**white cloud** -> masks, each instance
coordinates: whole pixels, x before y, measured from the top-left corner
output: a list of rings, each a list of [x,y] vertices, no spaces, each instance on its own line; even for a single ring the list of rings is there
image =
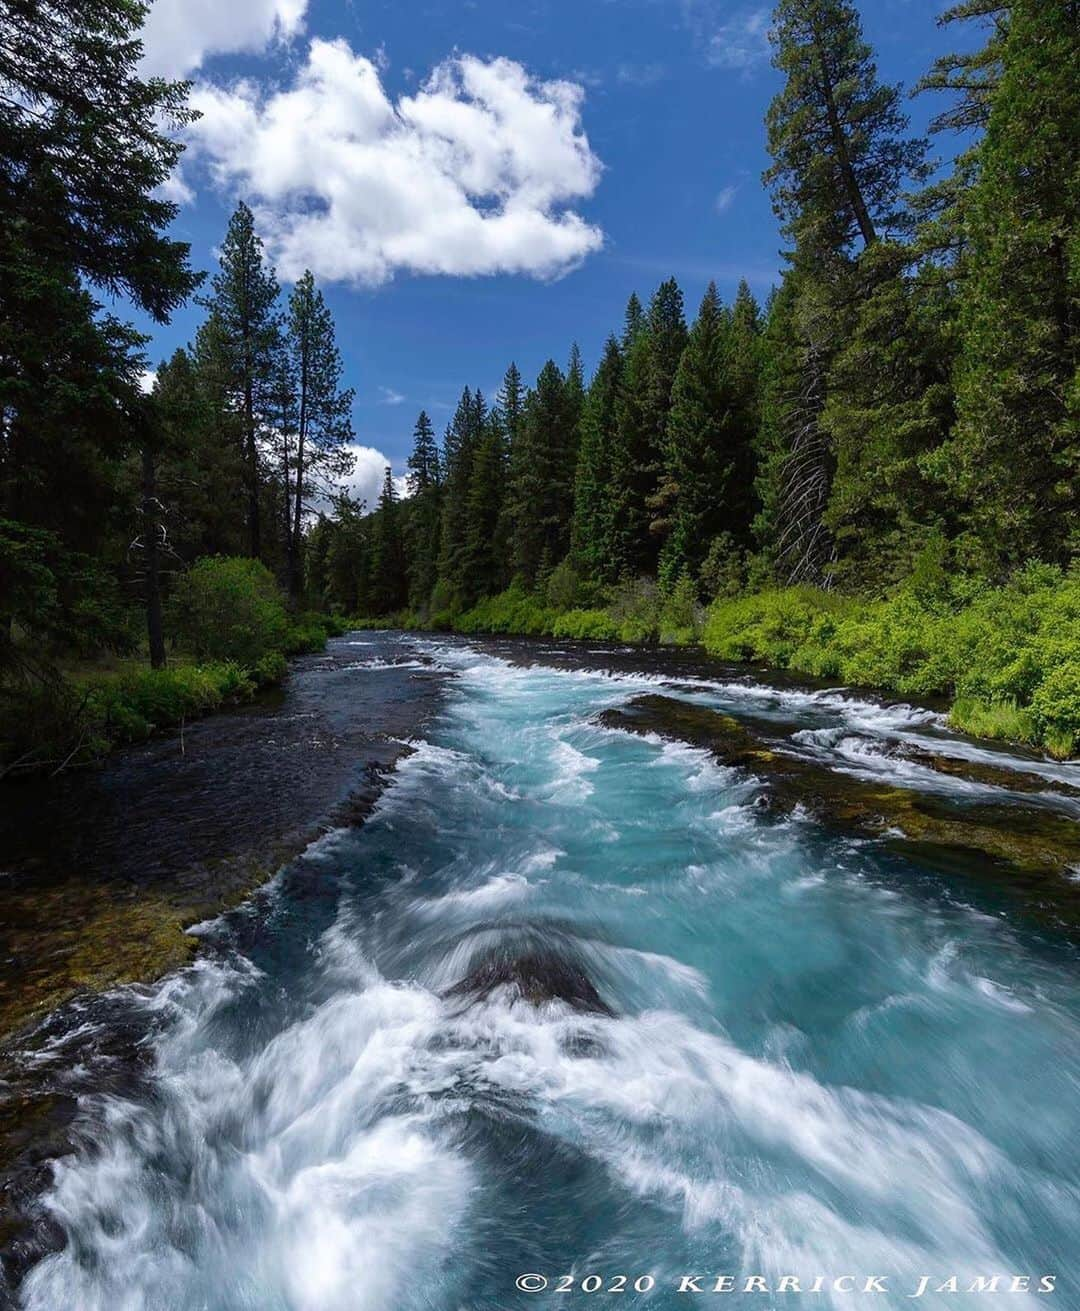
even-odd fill
[[[718,194],[715,201],[715,207],[718,213],[722,214],[728,211],[731,207],[734,201],[739,188],[734,184],[723,187]]]
[[[192,151],[208,161],[218,185],[247,195],[281,274],[291,281],[308,266],[324,280],[378,286],[399,271],[462,276],[523,273],[547,279],[564,273],[602,245],[603,234],[568,206],[594,193],[602,169],[581,127],[582,87],[567,81],[537,81],[514,61],[461,56],[441,64],[416,94],[389,101],[376,62],[354,53],[345,41],[316,40],[292,88],[267,93],[248,80],[226,88],[200,84],[191,101],[204,116],[191,130]]]
[[[157,372],[154,370],[144,370],[141,374],[139,380],[140,390],[145,394],[151,394],[156,386],[157,378]]]
[[[373,512],[377,507],[385,476],[385,469],[392,461],[376,448],[354,444],[350,449],[355,457],[355,465],[352,473],[344,482],[345,488],[354,499],[365,503],[367,512]],[[394,474],[393,479],[395,489],[399,496],[404,498],[408,493],[406,476]]]
[[[407,398],[404,394],[397,391],[392,388],[384,386],[379,386],[379,403],[383,405],[392,406],[398,406],[405,402]]]
[[[143,29],[143,67],[146,72],[167,77],[183,77],[200,67],[209,55],[232,52],[260,52],[276,40],[288,40],[302,31],[308,0],[154,0]]]
[[[657,84],[666,78],[668,69],[661,63],[646,63],[642,64],[628,63],[623,63],[618,66],[616,74],[619,83],[641,87],[649,87]]]
[[[719,67],[747,71],[758,65],[768,61],[770,54],[768,35],[770,22],[769,10],[763,7],[744,10],[713,32],[708,42],[707,57],[710,64]]]
[[[156,190],[154,195],[179,206],[190,204],[195,198],[195,193],[188,184],[183,173],[182,167],[178,164],[171,175]]]

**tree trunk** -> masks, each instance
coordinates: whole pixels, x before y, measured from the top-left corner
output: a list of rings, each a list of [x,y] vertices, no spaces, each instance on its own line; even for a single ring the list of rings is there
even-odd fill
[[[145,554],[145,601],[150,662],[152,669],[161,669],[167,664],[163,628],[160,577],[160,536],[162,527],[159,514],[160,504],[157,498],[155,458],[151,446],[145,446],[142,453],[143,535]]]
[[[258,473],[258,460],[255,430],[253,392],[249,369],[249,375],[245,384],[245,437],[248,491],[248,527],[250,556],[255,559],[261,558],[261,542]]]
[[[846,191],[861,235],[866,246],[872,245],[877,239],[876,230],[861,191],[848,148],[847,138],[837,110],[832,82],[820,38],[815,31],[814,41],[818,56],[821,75],[821,92],[825,102],[829,126]]]
[[[294,499],[294,519],[289,541],[288,580],[289,593],[294,602],[299,599],[302,588],[301,550],[303,515],[303,487],[306,433],[308,414],[308,372],[307,353],[304,349],[301,369],[296,466],[295,470],[296,480]]]

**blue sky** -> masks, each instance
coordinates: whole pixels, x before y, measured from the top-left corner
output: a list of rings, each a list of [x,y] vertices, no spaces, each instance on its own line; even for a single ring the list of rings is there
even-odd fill
[[[635,288],[644,299],[664,276],[677,276],[692,314],[710,277],[730,297],[741,275],[764,298],[780,267],[780,238],[759,176],[766,165],[763,115],[778,82],[766,52],[767,6],[725,0],[246,0],[156,0],[145,35],[149,69],[192,78],[202,118],[174,190],[184,200],[176,234],[191,242],[195,265],[209,270],[234,200],[247,198],[283,274],[311,265],[334,311],[349,381],[358,390],[354,421],[363,456],[356,486],[364,494],[386,458],[401,469],[417,412],[425,407],[440,430],[466,382],[492,393],[511,358],[531,380],[549,355],[562,362],[575,338],[591,368]],[[912,86],[938,54],[956,45],[961,33],[936,29],[939,0],[863,0],[863,23],[885,77]],[[190,305],[166,328],[149,326],[154,361],[190,339],[202,311]],[[936,106],[923,96],[909,106],[920,131]]]

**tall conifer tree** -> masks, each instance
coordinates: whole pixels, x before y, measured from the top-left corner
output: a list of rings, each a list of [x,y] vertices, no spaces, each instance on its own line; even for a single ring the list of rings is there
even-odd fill
[[[248,552],[257,559],[263,554],[260,496],[261,447],[271,428],[279,396],[280,377],[275,371],[281,339],[280,316],[277,307],[279,288],[274,270],[265,263],[263,244],[255,230],[254,217],[249,207],[241,201],[230,219],[221,250],[220,268],[212,281],[212,293],[206,304],[217,324],[219,346],[225,362],[229,403],[239,416],[245,476]]]
[[[408,484],[410,495],[407,548],[409,565],[409,602],[414,610],[423,611],[428,605],[437,580],[440,543],[441,486],[442,477],[438,447],[430,417],[422,410],[415,425],[413,450],[408,459]]]
[[[353,435],[351,416],[354,392],[342,386],[343,364],[337,347],[334,320],[310,271],[305,272],[290,294],[287,319],[286,362],[294,399],[295,433],[290,464],[286,471],[286,504],[291,510],[286,527],[286,553],[288,588],[293,599],[298,599],[303,583],[302,554],[306,514],[314,497],[332,495],[340,479],[350,472],[355,460],[348,447]]]
[[[374,520],[371,548],[371,603],[375,614],[382,615],[392,613],[404,606],[407,596],[406,562],[398,496],[394,485],[391,468],[387,466],[384,473],[384,480]]]
[[[1080,195],[1080,7],[1069,0],[1013,0],[1003,41],[996,48],[1001,60],[1000,78],[991,93],[985,137],[978,149],[978,175],[969,206],[971,248],[961,292],[961,348],[957,379],[958,424],[941,464],[949,483],[968,503],[971,529],[991,570],[1007,568],[1030,556],[1064,562],[1079,546],[1080,478],[1080,258],[1076,232]]]
[[[619,398],[623,374],[623,352],[617,339],[613,336],[608,338],[600,364],[589,388],[582,412],[580,450],[576,474],[574,516],[572,537],[575,554],[588,575],[601,582],[614,582],[618,574],[612,537],[612,456],[617,434]]]
[[[554,362],[549,360],[541,371],[534,389],[529,393],[520,437],[514,452],[514,465],[512,473],[513,519],[512,553],[515,570],[531,587],[560,562],[569,550],[575,470],[574,457],[576,438],[572,413],[567,402],[565,377]]]
[[[764,177],[772,189],[774,208],[793,247],[786,291],[771,326],[770,347],[786,358],[772,362],[766,476],[775,480],[762,499],[771,518],[774,557],[782,579],[825,582],[836,551],[825,526],[836,456],[822,418],[833,360],[851,329],[851,316],[867,289],[860,288],[855,256],[887,235],[903,231],[909,218],[900,198],[906,180],[923,176],[926,143],[908,138],[898,87],[882,84],[850,0],[781,0],[773,14],[774,65],[785,75],[785,84],[770,106],[766,120],[773,164]]]

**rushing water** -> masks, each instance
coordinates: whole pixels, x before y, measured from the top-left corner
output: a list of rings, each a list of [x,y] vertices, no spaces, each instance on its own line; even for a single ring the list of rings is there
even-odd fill
[[[455,672],[441,717],[402,765],[366,827],[325,837],[237,929],[236,917],[201,928],[209,947],[198,965],[140,996],[155,1065],[148,1091],[86,1105],[87,1149],[59,1165],[47,1205],[68,1243],[29,1272],[21,1298],[34,1311],[483,1311],[587,1305],[914,1306],[1080,1307],[1074,1269],[1080,1220],[1080,986],[1071,956],[874,846],[829,835],[799,816],[779,822],[755,804],[767,784],[719,766],[701,750],[597,727],[594,714],[655,686],[642,676],[518,666],[457,644],[418,644]],[[673,691],[702,704],[798,719],[805,748],[844,770],[897,772],[874,742],[933,731],[928,712],[701,682]],[[515,958],[563,962],[603,1000],[534,1004],[509,987],[455,989],[479,964]],[[678,1294],[683,1274],[708,1289],[723,1274],[827,1280],[821,1293]],[[1031,1276],[1031,1290],[1000,1298],[933,1291],[954,1274],[961,1289],[977,1278]],[[980,788],[911,764],[903,781],[910,787]],[[833,1278],[886,1276],[886,1295],[830,1290]],[[517,1292],[513,1280],[528,1272],[551,1280],[546,1292]],[[626,1292],[589,1294],[579,1282],[594,1274]],[[1036,1293],[1040,1275],[1057,1276],[1054,1296]],[[925,1274],[933,1280],[921,1303],[907,1299]]]

